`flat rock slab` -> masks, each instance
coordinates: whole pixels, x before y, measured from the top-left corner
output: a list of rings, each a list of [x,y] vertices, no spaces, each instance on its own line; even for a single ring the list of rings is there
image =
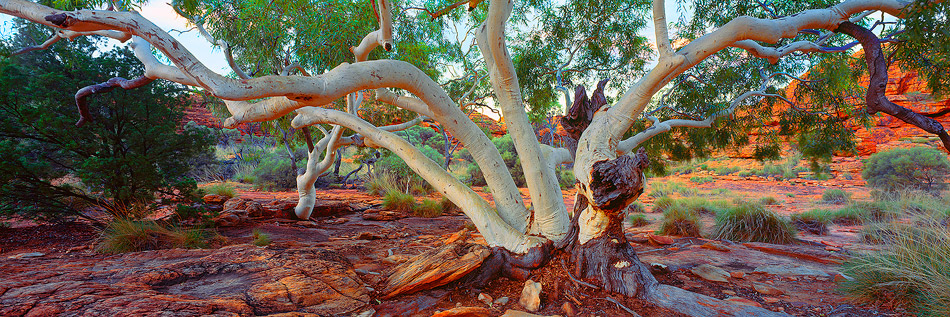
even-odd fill
[[[180,249],[139,252],[110,256],[70,256],[54,258],[35,258],[26,260],[0,259],[0,315],[46,316],[63,314],[88,315],[140,316],[169,313],[179,316],[212,315],[254,315],[298,312],[322,315],[337,315],[358,313],[369,308],[370,294],[349,263],[339,254],[319,248],[304,248],[288,250],[277,250],[247,245],[236,245],[214,250],[184,250]]]
[[[807,267],[795,265],[789,265],[769,265],[758,267],[752,273],[761,273],[784,276],[805,276],[828,277],[831,276],[824,271],[813,269]]]

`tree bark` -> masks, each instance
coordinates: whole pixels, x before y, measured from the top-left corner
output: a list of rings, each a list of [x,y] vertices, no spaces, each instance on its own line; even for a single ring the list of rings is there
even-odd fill
[[[869,82],[866,94],[867,111],[871,114],[882,112],[886,113],[923,130],[936,135],[940,138],[945,149],[950,151],[950,136],[939,122],[933,119],[896,104],[887,99],[886,94],[888,75],[888,64],[884,56],[879,38],[872,31],[849,21],[840,24],[836,31],[849,35],[857,40],[863,46],[865,58],[869,73]]]

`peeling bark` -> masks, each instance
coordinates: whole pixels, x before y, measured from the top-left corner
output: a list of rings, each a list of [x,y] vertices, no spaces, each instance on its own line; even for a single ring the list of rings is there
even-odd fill
[[[836,31],[853,36],[863,47],[866,61],[869,72],[869,82],[866,94],[867,111],[871,114],[882,112],[886,113],[925,131],[936,135],[940,138],[945,149],[950,150],[950,136],[939,122],[926,116],[896,104],[887,99],[886,94],[888,75],[888,65],[882,50],[880,39],[868,29],[849,21],[840,24]]]
[[[604,79],[599,82],[593,94],[589,99],[583,85],[578,85],[575,90],[574,102],[566,115],[560,119],[560,123],[568,133],[568,136],[572,139],[568,143],[572,155],[576,150],[577,145],[576,142],[587,128],[593,118],[594,113],[603,106],[608,103],[604,94],[604,88],[609,79]]]

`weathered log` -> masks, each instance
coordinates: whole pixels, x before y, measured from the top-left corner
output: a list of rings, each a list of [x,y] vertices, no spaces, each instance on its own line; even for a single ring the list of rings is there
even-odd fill
[[[386,286],[382,292],[384,300],[400,295],[433,288],[450,283],[468,274],[480,266],[485,259],[492,253],[487,247],[481,245],[462,242],[455,242],[423,253],[396,267],[389,272]]]

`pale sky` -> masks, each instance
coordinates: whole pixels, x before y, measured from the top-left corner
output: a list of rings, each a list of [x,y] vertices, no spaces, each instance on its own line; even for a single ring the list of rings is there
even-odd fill
[[[192,31],[180,35],[176,32],[171,33],[202,62],[210,69],[222,74],[226,74],[230,73],[230,69],[221,50],[213,46],[200,36],[197,31]],[[167,31],[174,29],[177,30],[186,30],[186,20],[176,14],[172,8],[164,1],[160,0],[157,1],[153,0],[149,4],[142,7],[141,14],[161,28]],[[7,37],[12,31],[12,17],[8,15],[4,15],[0,14],[0,37]],[[114,40],[109,41],[115,45],[125,45]]]

